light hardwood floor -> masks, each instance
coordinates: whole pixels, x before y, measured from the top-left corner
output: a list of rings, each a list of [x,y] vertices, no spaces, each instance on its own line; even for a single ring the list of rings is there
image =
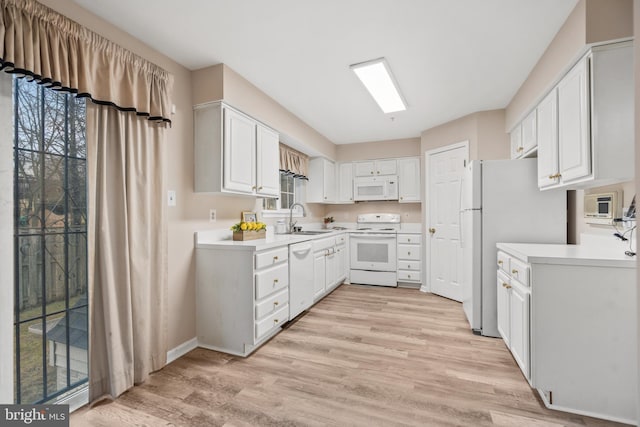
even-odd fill
[[[386,288],[343,285],[249,357],[241,358],[198,348],[153,375],[145,384],[133,388],[114,402],[78,411],[71,416],[71,426],[326,426],[388,426],[401,425],[424,426],[507,426],[614,425],[618,424],[545,409],[529,386],[501,340],[474,336],[469,329],[460,304],[440,297],[410,289]]]

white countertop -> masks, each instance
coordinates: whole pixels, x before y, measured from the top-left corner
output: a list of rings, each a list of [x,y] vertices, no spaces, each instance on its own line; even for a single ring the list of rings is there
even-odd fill
[[[244,241],[235,241],[231,240],[231,234],[225,238],[221,238],[220,233],[215,231],[203,231],[195,233],[195,248],[238,250],[253,250],[258,251],[287,245],[289,244],[335,236],[346,232],[346,230],[337,230],[315,235],[274,234],[267,232],[266,239],[260,239]]]
[[[306,235],[274,234],[270,226],[268,227],[265,239],[261,239],[244,241],[233,241],[231,231],[218,229],[199,231],[195,233],[195,247],[200,248],[238,250],[251,250],[258,251],[282,246],[295,243],[335,236],[355,230],[355,222],[352,227],[345,230],[333,230],[329,232],[315,235]],[[398,234],[421,234],[421,223],[402,223]],[[312,230],[318,230],[314,227],[305,227],[305,229]],[[348,224],[337,223],[341,226],[345,226]]]
[[[636,257],[630,257],[624,254],[624,249],[608,247],[609,246],[583,245],[543,244],[514,243],[497,243],[497,249],[507,252],[528,263],[535,264],[580,265],[607,267],[636,268]]]

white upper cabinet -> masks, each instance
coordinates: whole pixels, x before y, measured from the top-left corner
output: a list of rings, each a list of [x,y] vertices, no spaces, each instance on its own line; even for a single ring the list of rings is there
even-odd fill
[[[220,102],[215,102],[194,107],[194,130],[195,144],[194,148],[195,166],[194,176],[196,192],[228,193],[275,197],[279,195],[279,134],[248,116]]]
[[[397,175],[397,166],[396,159],[382,159],[380,160],[362,161],[354,162],[354,171],[356,177],[386,175]]]
[[[521,157],[523,149],[522,142],[522,127],[520,123],[510,132],[510,147],[511,159],[515,159]]]
[[[339,163],[337,169],[337,198],[336,202],[341,203],[353,203],[353,165],[350,161],[345,163]]]
[[[276,132],[258,123],[257,128],[257,148],[256,152],[257,174],[256,183],[257,187],[256,191],[259,195],[279,197],[280,191],[280,182],[279,165],[280,160],[279,147],[279,134]],[[273,173],[275,168],[277,173]]]
[[[538,170],[539,188],[544,189],[554,188],[579,189],[603,186],[632,180],[634,176],[634,101],[633,92],[634,84],[632,43],[624,42],[592,48],[562,79],[537,108]]]
[[[414,157],[412,158],[401,158],[397,159],[398,179],[398,201],[401,203],[416,202],[421,202],[421,176],[420,157]]]
[[[588,72],[589,58],[587,57],[579,62],[558,85],[558,129],[560,176],[565,183],[589,176],[591,172],[591,156],[589,102],[589,89]]]
[[[537,107],[537,128],[538,150],[538,187],[543,188],[558,183],[558,126],[557,97],[557,90],[554,88]]]
[[[314,158],[309,161],[309,180],[307,184],[307,202],[312,203],[331,203],[335,202],[336,196],[336,172],[335,163],[325,158]]]
[[[526,157],[530,153],[537,147],[538,143],[537,139],[536,118],[536,110],[533,110],[522,122],[521,126],[522,128],[522,148],[521,157]]]
[[[256,126],[253,120],[244,115],[229,109],[224,108],[224,143],[223,147],[224,159],[223,175],[224,173],[223,187],[225,190],[252,194],[255,189],[255,184],[256,170],[255,166],[256,158]]]

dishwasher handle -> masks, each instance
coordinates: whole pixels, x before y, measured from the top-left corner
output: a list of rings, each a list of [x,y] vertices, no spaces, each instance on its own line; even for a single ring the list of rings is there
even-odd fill
[[[295,255],[299,256],[304,255],[312,250],[312,246],[311,244],[300,247],[292,248],[292,253]]]

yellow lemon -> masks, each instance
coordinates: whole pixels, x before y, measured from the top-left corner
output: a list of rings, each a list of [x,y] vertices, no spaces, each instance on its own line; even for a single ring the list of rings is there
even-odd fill
[[[242,222],[240,225],[240,229],[244,231],[247,230],[248,226],[246,222]]]

